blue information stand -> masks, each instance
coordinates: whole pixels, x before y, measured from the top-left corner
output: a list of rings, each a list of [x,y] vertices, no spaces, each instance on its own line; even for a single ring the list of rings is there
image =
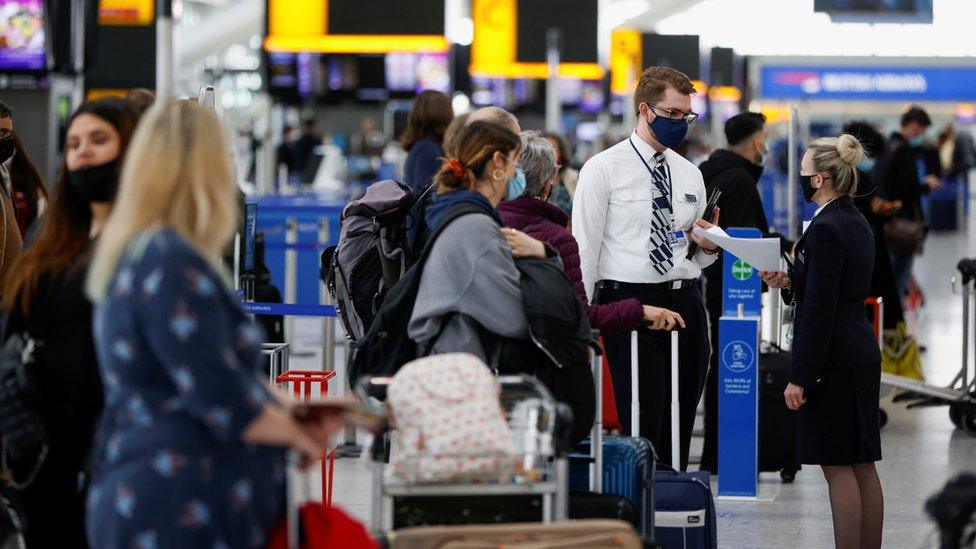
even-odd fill
[[[719,327],[719,345],[712,351],[718,353],[718,459],[720,473],[718,483],[719,496],[727,498],[755,498],[758,493],[758,416],[759,350],[761,299],[761,281],[757,272],[749,265],[728,252],[723,252],[723,313]],[[744,238],[759,238],[762,234],[756,229],[728,229],[729,236]]]

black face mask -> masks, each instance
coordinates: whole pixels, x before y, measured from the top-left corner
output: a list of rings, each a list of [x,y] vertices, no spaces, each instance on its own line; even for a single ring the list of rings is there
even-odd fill
[[[0,141],[0,163],[4,163],[12,157],[15,151],[15,143],[13,137],[9,137]]]
[[[99,165],[68,172],[68,181],[70,186],[79,196],[84,201],[90,203],[108,203],[114,198],[118,183],[118,159]]]
[[[813,175],[804,175],[800,174],[799,177],[800,183],[804,197],[807,203],[812,202],[813,197],[817,190],[812,185],[812,179]]]

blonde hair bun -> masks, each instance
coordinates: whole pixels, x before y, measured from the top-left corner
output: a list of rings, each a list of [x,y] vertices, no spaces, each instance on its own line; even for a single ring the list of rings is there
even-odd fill
[[[857,166],[864,157],[864,150],[860,142],[853,135],[847,134],[843,134],[838,138],[836,146],[837,152],[841,160],[845,163],[851,166]]]

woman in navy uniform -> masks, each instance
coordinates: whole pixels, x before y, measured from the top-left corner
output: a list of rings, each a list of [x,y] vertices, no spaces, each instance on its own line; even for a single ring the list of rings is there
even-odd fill
[[[785,288],[785,301],[795,303],[793,354],[790,382],[784,394],[787,407],[798,412],[798,441],[801,463],[820,465],[828,482],[836,548],[881,548],[883,516],[883,493],[874,462],[881,460],[879,413],[880,347],[866,316],[864,302],[870,291],[875,250],[871,227],[852,201],[857,187],[857,165],[864,156],[860,143],[851,134],[814,140],[802,158],[800,180],[805,198],[820,206],[794,250],[795,261],[788,272],[762,273],[763,280],[772,288]]]

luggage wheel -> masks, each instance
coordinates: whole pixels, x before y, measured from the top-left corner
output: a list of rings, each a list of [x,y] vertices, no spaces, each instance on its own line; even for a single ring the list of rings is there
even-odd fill
[[[971,436],[976,436],[976,406],[966,403],[955,403],[950,405],[949,410],[950,419],[955,427],[964,431]]]
[[[782,470],[780,473],[781,480],[785,483],[789,484],[794,482],[796,475],[797,471],[789,470]]]
[[[889,418],[888,414],[883,408],[879,408],[879,426],[883,429],[887,425]]]

